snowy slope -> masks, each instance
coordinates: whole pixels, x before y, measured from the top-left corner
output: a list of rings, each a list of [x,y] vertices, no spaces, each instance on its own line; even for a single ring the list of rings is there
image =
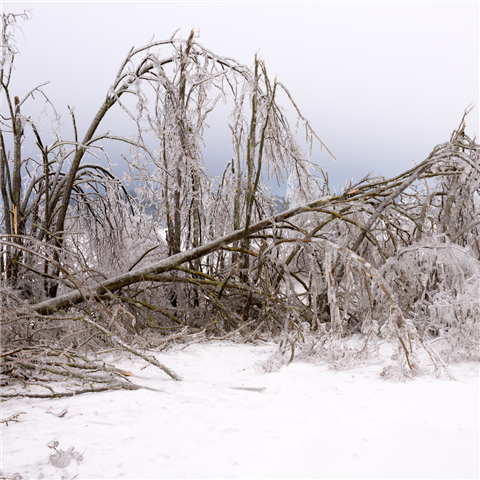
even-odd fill
[[[267,359],[274,347],[227,343],[194,344],[184,349],[157,354],[158,359],[184,377],[184,382],[175,382],[153,367],[125,358],[117,365],[132,372],[136,383],[163,390],[159,392],[147,390],[106,392],[55,400],[31,399],[10,400],[2,404],[2,419],[23,410],[18,423],[2,424],[2,473],[4,477],[35,479],[155,478],[479,478],[479,365],[472,363],[455,364],[450,368],[458,381],[424,376],[400,384],[384,380],[379,374],[389,355],[389,345],[382,345],[380,356],[366,365],[347,371],[335,371],[327,366],[295,362],[276,373],[260,373],[255,365]],[[61,457],[46,445],[56,438],[59,451],[74,447],[84,457],[80,462],[68,455]],[[264,391],[243,390],[236,387],[260,389]],[[69,411],[62,417],[56,417],[65,409]]]

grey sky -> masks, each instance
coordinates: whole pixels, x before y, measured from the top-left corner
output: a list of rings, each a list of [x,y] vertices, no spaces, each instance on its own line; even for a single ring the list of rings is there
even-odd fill
[[[2,11],[18,12],[25,8],[33,9],[33,20],[22,24],[26,42],[19,41],[21,56],[17,59],[13,93],[21,96],[42,80],[52,80],[45,90],[68,121],[66,104],[75,106],[81,135],[100,105],[121,62],[132,45],[139,46],[154,38],[167,38],[179,27],[187,37],[191,28],[200,29],[200,43],[219,54],[232,57],[250,66],[256,51],[263,57],[270,72],[289,88],[299,107],[337,159],[334,164],[325,153],[318,159],[336,181],[360,177],[372,170],[387,176],[393,175],[424,159],[436,144],[446,141],[459,122],[465,108],[473,102],[477,107],[468,118],[467,134],[478,137],[479,97],[479,2],[327,3],[216,3],[212,2],[90,3],[3,1]],[[232,155],[227,128],[218,126],[215,118],[207,138],[206,163],[217,175]],[[126,133],[128,118],[113,115],[103,130],[116,128]]]

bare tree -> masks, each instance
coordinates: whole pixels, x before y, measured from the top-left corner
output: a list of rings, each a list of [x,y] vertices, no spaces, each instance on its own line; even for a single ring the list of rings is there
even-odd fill
[[[3,14],[2,92],[7,108],[2,114],[0,186],[3,204],[1,231],[2,346],[6,349],[4,378],[15,369],[28,377],[29,365],[51,363],[53,352],[61,358],[58,373],[83,349],[122,348],[163,370],[176,380],[179,376],[146,354],[144,349],[207,337],[278,340],[279,349],[264,367],[273,370],[297,357],[318,358],[347,366],[374,354],[379,334],[395,345],[394,361],[383,374],[397,378],[420,372],[415,348],[424,348],[440,372],[453,357],[478,357],[478,291],[480,279],[479,212],[479,145],[465,134],[465,114],[449,141],[435,147],[427,158],[413,168],[391,179],[368,175],[356,184],[349,183],[332,195],[327,174],[310,162],[312,147],[326,148],[283,84],[270,78],[264,61],[255,57],[252,69],[202,47],[192,31],[186,42],[174,36],[129,51],[96,115],[80,142],[74,112],[70,109],[74,138],[67,140],[61,130],[55,129],[55,141],[48,145],[42,138],[42,123],[24,114],[34,94],[43,96],[53,115],[57,115],[41,84],[21,99],[10,99],[12,68],[16,50],[10,33],[19,17]],[[234,106],[228,121],[232,136],[232,157],[219,179],[209,176],[203,163],[202,146],[208,116],[218,104],[227,100]],[[109,157],[101,141],[112,138],[130,146],[127,176],[117,179],[104,163],[86,163],[86,155]],[[96,133],[104,117],[114,105],[135,121],[135,134],[128,138]],[[85,355],[70,373],[81,383],[80,368],[100,369],[100,381],[120,389],[116,373],[92,364]],[[272,177],[288,182],[288,209],[281,211],[265,180]],[[289,104],[310,143],[305,153],[281,106],[281,97]],[[22,156],[21,145],[27,135],[34,136],[39,160]],[[362,333],[364,340],[356,348],[345,342],[351,333]],[[136,97],[135,112],[122,99],[128,92]],[[13,145],[13,156],[5,145]]]

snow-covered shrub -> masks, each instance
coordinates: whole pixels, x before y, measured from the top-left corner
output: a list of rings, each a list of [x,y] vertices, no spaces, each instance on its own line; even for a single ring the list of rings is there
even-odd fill
[[[469,249],[448,242],[416,243],[407,248],[402,249],[378,270],[363,259],[349,250],[322,239],[314,241],[325,249],[323,269],[313,262],[311,270],[316,285],[326,282],[331,320],[302,335],[295,335],[295,329],[285,328],[278,350],[264,365],[264,371],[271,371],[292,361],[294,350],[297,359],[327,362],[338,368],[349,368],[378,353],[378,335],[394,345],[393,363],[385,368],[382,375],[398,380],[418,374],[426,369],[418,364],[417,348],[426,349],[437,372],[446,371],[446,363],[455,360],[479,360],[480,316],[480,263]],[[360,324],[361,340],[351,342],[346,327],[349,316],[357,318]],[[332,266],[336,260],[343,270],[342,282],[336,284]],[[319,259],[321,252],[310,249],[311,258]]]
[[[396,256],[389,259],[379,271],[396,291],[403,310],[411,319],[418,331],[437,351],[441,352],[446,361],[472,359],[479,360],[480,322],[480,263],[469,248],[459,246],[441,238],[433,242],[422,242],[400,250]]]

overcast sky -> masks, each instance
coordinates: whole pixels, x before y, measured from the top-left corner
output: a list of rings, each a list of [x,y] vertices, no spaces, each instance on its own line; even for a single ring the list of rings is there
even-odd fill
[[[459,123],[464,110],[471,102],[477,106],[468,119],[467,134],[479,136],[479,3],[361,2],[266,3],[188,2],[94,2],[14,2],[2,1],[2,11],[18,12],[24,9],[32,9],[33,19],[22,24],[24,37],[19,43],[21,54],[16,62],[16,78],[12,81],[14,93],[22,96],[35,85],[48,79],[52,83],[44,89],[68,120],[67,104],[75,107],[81,137],[103,100],[121,62],[130,48],[148,43],[154,34],[156,39],[168,38],[179,27],[187,37],[192,27],[200,31],[199,42],[219,54],[231,57],[250,66],[257,51],[265,61],[272,78],[275,74],[289,88],[298,105],[324,142],[337,158],[335,164],[325,153],[317,158],[336,181],[361,177],[370,171],[389,176],[399,173],[424,159],[436,144],[446,141]],[[207,138],[206,163],[218,175],[232,155],[228,130],[213,123]],[[106,130],[119,121],[128,123],[127,118],[111,117]],[[21,113],[28,114],[28,104]]]

